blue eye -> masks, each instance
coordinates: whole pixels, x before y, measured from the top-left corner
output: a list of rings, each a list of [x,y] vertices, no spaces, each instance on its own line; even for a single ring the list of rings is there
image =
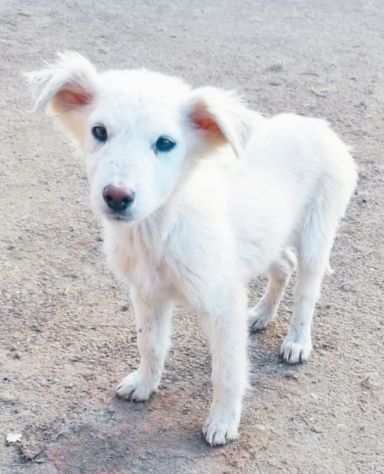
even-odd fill
[[[176,146],[176,142],[171,139],[171,138],[164,136],[160,136],[157,140],[154,146],[154,151],[157,153],[165,153],[170,151]]]
[[[102,125],[97,125],[93,127],[91,131],[94,138],[98,141],[102,143],[104,143],[107,141],[108,137],[108,135],[106,127]]]

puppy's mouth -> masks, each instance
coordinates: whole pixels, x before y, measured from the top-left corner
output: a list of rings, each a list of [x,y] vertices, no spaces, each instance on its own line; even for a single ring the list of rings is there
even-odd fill
[[[127,212],[122,212],[104,211],[104,216],[108,219],[115,222],[128,222],[126,223],[132,222],[135,220],[131,213]]]

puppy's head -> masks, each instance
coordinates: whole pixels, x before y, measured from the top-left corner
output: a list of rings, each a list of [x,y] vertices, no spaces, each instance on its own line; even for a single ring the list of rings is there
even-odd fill
[[[44,109],[56,117],[62,126],[85,152],[93,206],[97,213],[108,219],[124,222],[138,221],[145,218],[164,205],[182,182],[197,159],[213,151],[215,147],[227,144],[231,146],[235,154],[239,155],[247,140],[250,129],[249,112],[234,94],[215,88],[202,88],[193,90],[180,79],[144,70],[113,70],[99,73],[88,60],[76,53],[71,52],[59,55],[57,62],[41,70],[27,75],[35,90],[35,109]]]

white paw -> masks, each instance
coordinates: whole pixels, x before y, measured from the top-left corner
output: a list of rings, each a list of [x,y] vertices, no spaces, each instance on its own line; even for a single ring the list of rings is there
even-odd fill
[[[264,330],[268,325],[274,318],[274,314],[273,309],[269,307],[265,307],[265,305],[258,304],[253,308],[250,309],[248,314],[249,320],[249,331],[252,333],[258,332]]]
[[[226,415],[217,416],[213,415],[210,415],[207,420],[203,427],[203,434],[207,443],[212,446],[216,446],[223,445],[230,441],[237,439],[239,435],[238,432],[239,421],[237,417]]]
[[[290,364],[295,364],[304,362],[308,359],[312,350],[312,346],[310,338],[299,341],[294,341],[291,337],[287,336],[284,340],[281,346],[280,353],[281,358],[286,362]]]
[[[116,393],[118,397],[137,402],[148,400],[153,392],[156,391],[156,386],[143,378],[140,374],[138,369],[127,376],[117,385],[116,389]]]

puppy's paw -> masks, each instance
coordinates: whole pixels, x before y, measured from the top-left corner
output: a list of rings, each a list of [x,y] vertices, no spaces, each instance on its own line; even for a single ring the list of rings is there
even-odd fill
[[[274,318],[274,314],[273,309],[269,307],[265,307],[265,305],[258,304],[253,308],[250,309],[248,313],[249,321],[249,329],[250,333],[255,333],[264,330]]]
[[[280,351],[280,357],[286,362],[290,364],[297,364],[306,361],[309,357],[312,350],[312,346],[310,338],[296,341],[289,336],[287,336],[284,340],[281,346]]]
[[[118,397],[131,401],[140,402],[148,400],[153,392],[155,392],[157,387],[149,381],[143,378],[138,370],[136,370],[124,378],[117,386],[115,390]]]
[[[218,416],[216,415],[210,415],[207,420],[203,427],[202,431],[205,439],[207,443],[211,446],[217,446],[224,445],[229,442],[238,438],[239,437],[238,430],[239,422],[237,418],[222,414]]]

